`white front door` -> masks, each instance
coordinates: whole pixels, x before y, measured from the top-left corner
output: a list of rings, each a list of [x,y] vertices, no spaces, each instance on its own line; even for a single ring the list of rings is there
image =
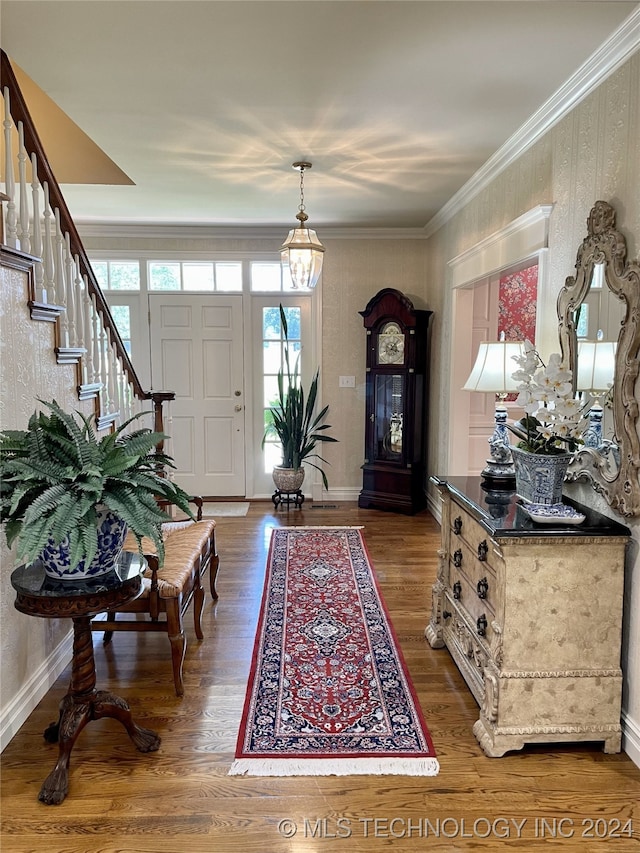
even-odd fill
[[[155,391],[174,391],[176,396],[170,407],[170,417],[164,428],[171,438],[168,448],[176,463],[175,481],[189,493],[210,497],[245,496],[245,402],[243,352],[243,304],[241,295],[193,295],[182,293],[149,293],[149,311],[151,331],[151,362],[152,386]]]

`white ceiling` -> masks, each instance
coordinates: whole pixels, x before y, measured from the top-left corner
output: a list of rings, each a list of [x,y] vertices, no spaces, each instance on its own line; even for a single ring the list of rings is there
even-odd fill
[[[76,221],[291,226],[299,203],[298,173],[290,167],[294,160],[309,159],[314,167],[305,175],[305,199],[310,226],[421,228],[533,114],[579,69],[640,4],[613,0],[467,0],[83,0],[2,0],[0,10],[2,48],[130,177],[136,186],[62,186],[65,197]]]

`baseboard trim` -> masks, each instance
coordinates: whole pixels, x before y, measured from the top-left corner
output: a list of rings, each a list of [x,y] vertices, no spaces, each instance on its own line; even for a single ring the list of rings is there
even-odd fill
[[[634,764],[640,768],[640,725],[627,714],[623,712],[622,717],[622,749],[627,754]]]
[[[40,665],[22,687],[17,694],[1,711],[0,734],[0,752],[2,752],[58,678],[71,661],[73,646],[73,633],[71,630],[58,645]]]

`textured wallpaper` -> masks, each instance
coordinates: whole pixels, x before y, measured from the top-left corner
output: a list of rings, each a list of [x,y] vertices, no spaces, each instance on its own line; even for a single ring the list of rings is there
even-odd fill
[[[62,405],[91,414],[90,404],[81,404],[71,392],[75,385],[75,367],[56,364],[54,352],[54,325],[47,322],[34,322],[30,319],[27,304],[27,274],[2,267],[0,271],[0,429],[19,429],[25,427],[29,417],[38,406],[37,399],[57,399]],[[10,582],[10,575],[16,563],[2,534],[0,558],[2,593],[0,597],[0,647],[2,651],[2,677],[0,681],[0,705],[3,727],[10,723],[13,703],[21,701],[21,692],[28,691],[30,681],[44,661],[69,634],[71,626],[70,620],[52,620],[30,617],[17,611],[14,606],[15,595]]]
[[[574,273],[577,248],[586,235],[586,219],[595,201],[602,199],[612,204],[618,212],[617,226],[626,236],[630,259],[640,256],[640,54],[635,55],[504,171],[429,239],[427,299],[439,314],[434,343],[435,361],[440,367],[432,387],[432,406],[439,414],[430,433],[430,458],[440,460],[446,471],[449,399],[449,353],[451,349],[452,292],[447,262],[541,203],[554,205],[550,221],[548,279],[539,283],[539,305],[553,306],[541,317],[545,351],[559,350],[555,301],[566,277]],[[640,745],[640,521],[627,522],[634,539],[627,576],[623,644],[623,666],[625,674],[623,709]],[[577,499],[611,516],[611,510],[588,485],[574,487]]]

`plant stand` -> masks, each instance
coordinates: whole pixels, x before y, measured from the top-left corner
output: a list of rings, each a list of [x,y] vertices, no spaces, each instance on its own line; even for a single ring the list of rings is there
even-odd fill
[[[287,510],[292,503],[296,508],[301,509],[305,499],[304,495],[300,489],[293,491],[288,491],[276,489],[271,499],[276,509],[281,505],[287,505]]]
[[[34,616],[54,618],[71,617],[74,628],[72,671],[69,691],[59,704],[59,720],[49,725],[44,734],[45,740],[51,743],[58,742],[59,752],[57,763],[41,787],[38,799],[45,804],[61,804],[68,791],[70,754],[78,736],[90,721],[106,717],[114,718],[124,726],[134,745],[141,753],[159,749],[160,738],[154,731],[138,726],[134,721],[127,701],[109,691],[96,690],[96,674],[90,623],[91,616],[135,599],[140,593],[142,586],[142,565],[132,554],[121,559],[117,569],[93,581],[56,581],[46,578],[42,562],[20,566],[12,573],[11,582],[17,593],[15,607],[21,612]]]

